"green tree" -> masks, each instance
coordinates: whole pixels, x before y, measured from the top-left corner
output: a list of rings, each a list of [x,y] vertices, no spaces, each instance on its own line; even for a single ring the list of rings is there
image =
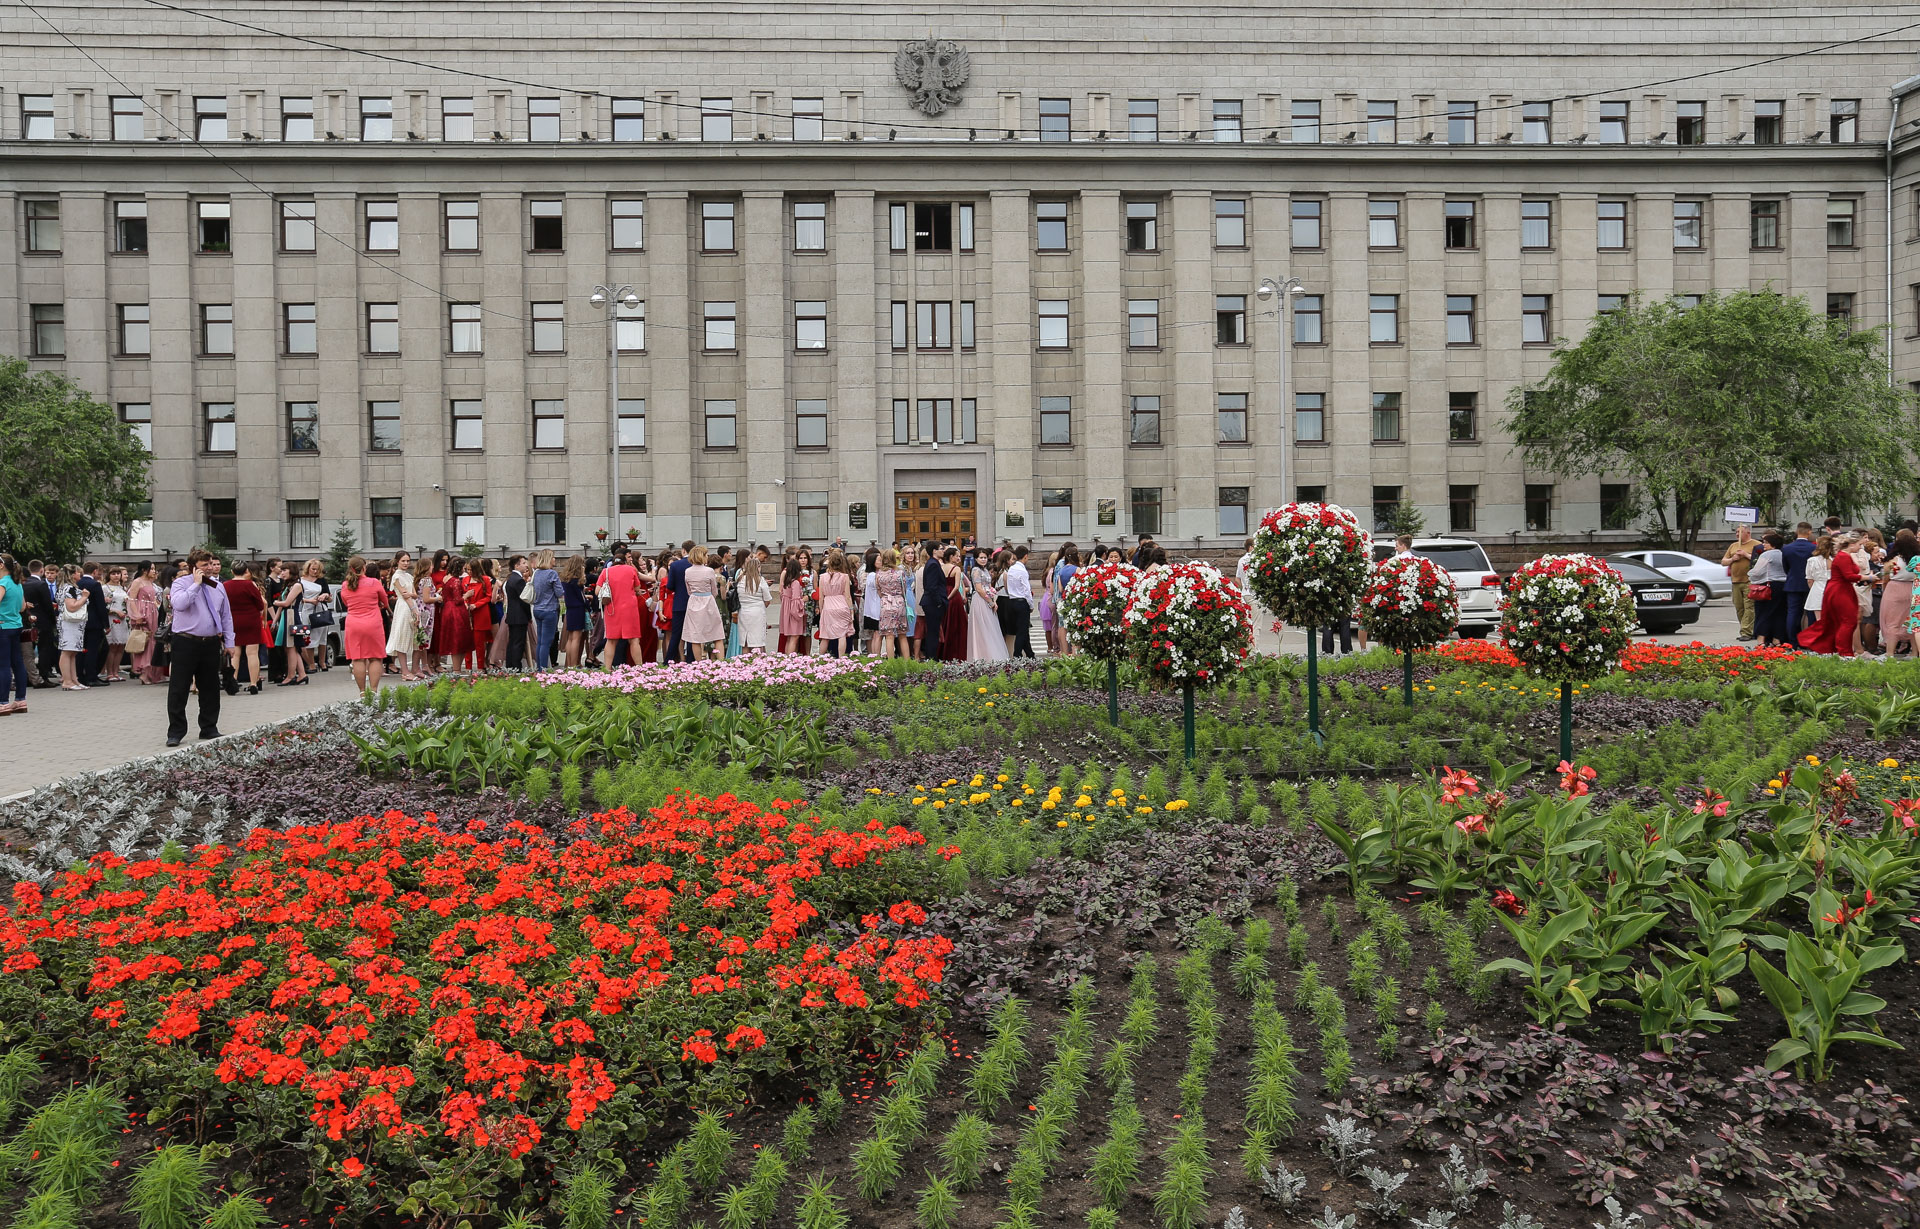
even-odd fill
[[[1424,535],[1427,530],[1425,518],[1416,505],[1404,495],[1395,507],[1389,519],[1388,528],[1391,536],[1407,535],[1417,537]]]
[[[36,557],[57,561],[79,560],[91,540],[120,537],[150,496],[148,469],[149,454],[109,407],[58,372],[33,372],[24,359],[0,358],[0,546],[22,559]]]
[[[1776,483],[1782,504],[1843,498],[1861,507],[1904,497],[1913,471],[1915,400],[1889,384],[1878,330],[1853,331],[1846,322],[1815,314],[1801,297],[1742,291],[1709,295],[1692,308],[1673,300],[1632,301],[1598,317],[1579,344],[1561,344],[1545,380],[1508,396],[1508,426],[1528,465],[1568,475],[1620,470],[1636,477],[1629,517],[1653,514],[1660,536],[1691,550],[1706,519],[1720,506],[1744,502],[1763,483]]]
[[[359,552],[353,525],[343,516],[336,522],[327,553],[323,558],[324,575],[330,583],[338,584],[346,578],[348,562]]]

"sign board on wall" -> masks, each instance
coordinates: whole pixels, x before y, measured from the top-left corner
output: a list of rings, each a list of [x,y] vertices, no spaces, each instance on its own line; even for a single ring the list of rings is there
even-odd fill
[[[1101,525],[1115,525],[1117,521],[1117,498],[1098,498],[1097,503],[1097,522]]]
[[[848,523],[850,528],[857,529],[866,529],[868,525],[868,505],[864,502],[849,503],[848,510]]]
[[[1010,498],[1005,501],[1005,524],[1010,527],[1025,525],[1025,500],[1018,498]]]
[[[756,532],[774,532],[777,527],[777,504],[773,502],[757,502],[756,506],[755,525]]]

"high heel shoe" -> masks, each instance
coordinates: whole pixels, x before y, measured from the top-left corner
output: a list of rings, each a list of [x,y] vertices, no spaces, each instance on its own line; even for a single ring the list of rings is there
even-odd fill
[[[246,690],[248,694],[259,694],[261,691],[261,684],[256,683],[247,687]]]

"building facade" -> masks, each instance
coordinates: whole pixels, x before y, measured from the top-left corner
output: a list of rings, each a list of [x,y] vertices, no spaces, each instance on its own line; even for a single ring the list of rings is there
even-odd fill
[[[1264,5],[1073,4],[927,15],[864,0],[819,8],[761,3],[217,4],[189,13],[121,1],[0,17],[15,54],[0,93],[0,187],[17,239],[0,263],[0,349],[64,371],[119,411],[153,450],[153,517],[107,548],[179,550],[206,537],[265,553],[316,550],[342,517],[365,545],[577,548],[603,529],[650,543],[1134,536],[1219,547],[1245,535],[1262,509],[1301,495],[1383,510],[1409,500],[1433,529],[1504,538],[1629,535],[1630,476],[1530,472],[1502,433],[1505,400],[1619,298],[1770,287],[1890,332],[1897,379],[1911,381],[1920,299],[1915,172],[1892,156],[1893,88],[1915,70],[1913,31],[1806,54],[1898,24],[1882,8],[1674,5],[1630,12],[1492,5],[1431,11],[1370,4],[1291,12]]]

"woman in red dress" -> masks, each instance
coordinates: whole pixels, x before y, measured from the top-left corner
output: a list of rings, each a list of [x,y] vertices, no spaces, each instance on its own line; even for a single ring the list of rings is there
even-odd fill
[[[467,561],[464,600],[467,610],[470,631],[466,652],[472,656],[472,668],[476,673],[483,672],[487,667],[492,638],[492,580],[488,573],[485,560],[477,558]],[[460,664],[464,667],[467,661],[464,653]]]
[[[949,601],[944,620],[941,645],[941,660],[954,661],[967,661],[968,643],[969,595],[964,570],[967,560],[961,557],[955,547],[948,546],[941,554],[949,591]]]
[[[466,603],[467,582],[463,577],[460,565],[456,564],[447,574],[440,588],[442,602],[439,615],[436,619],[435,631],[439,638],[440,652],[452,659],[451,670],[464,670],[466,656],[471,652],[473,644],[470,618]]]
[[[639,562],[635,564],[639,580],[642,608],[640,612],[641,626],[639,661],[651,664],[657,660],[662,628],[658,609],[663,607],[665,592],[665,564],[661,559],[671,562],[667,551],[662,553],[659,559],[649,560],[643,555],[637,556]],[[653,608],[649,609],[646,602],[652,598]]]
[[[449,571],[450,553],[444,548],[434,552],[429,576],[435,593],[432,630],[429,639],[428,652],[434,661],[436,671],[441,665],[440,659],[452,652],[445,644],[447,616],[449,601],[448,584],[455,574]]]
[[[263,679],[261,667],[261,646],[264,641],[264,596],[252,576],[252,565],[243,561],[235,565],[235,577],[223,583],[231,613],[234,631],[234,647],[229,653],[237,675],[240,662],[246,661],[250,669],[248,692],[255,695],[260,692]]]
[[[640,649],[645,611],[641,601],[639,575],[633,565],[617,555],[601,572],[598,587],[601,596],[606,662],[609,671],[621,664],[637,664],[636,655]]]
[[[1862,580],[1862,573],[1852,552],[1856,539],[1849,539],[1832,555],[1830,579],[1825,587],[1818,622],[1799,633],[1797,640],[1801,647],[1814,652],[1854,657],[1854,642],[1858,629],[1860,609],[1855,585]]]

